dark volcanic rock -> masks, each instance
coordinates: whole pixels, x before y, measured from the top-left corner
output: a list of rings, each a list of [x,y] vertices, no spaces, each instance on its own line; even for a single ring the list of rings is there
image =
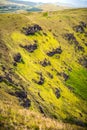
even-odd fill
[[[73,34],[71,33],[67,33],[66,35],[65,33],[65,37],[68,41],[72,40],[75,40],[75,38]]]
[[[3,77],[1,75],[0,77],[0,82],[4,81],[3,80]]]
[[[56,54],[61,54],[62,52],[62,51],[61,47],[57,48],[52,50],[53,51],[47,52],[47,55],[51,57],[52,56]]]
[[[79,25],[75,26],[74,29],[75,31],[80,33],[84,33],[84,29],[83,26]]]
[[[8,74],[5,74],[5,79],[10,83],[14,84],[14,83],[10,74],[6,73]]]
[[[42,28],[38,25],[36,24],[30,27],[23,27],[23,31],[25,35],[33,35],[37,32],[42,30]]]
[[[69,75],[68,75],[64,72],[60,72],[62,73],[57,73],[59,76],[63,77],[66,82],[69,78]]]
[[[34,78],[33,81],[39,85],[43,85],[45,80],[45,79],[42,74],[43,73],[38,73],[38,72],[36,73],[40,76],[38,81],[37,82]]]
[[[69,33],[68,33],[64,35],[65,39],[69,41],[72,45],[74,42],[76,46],[77,45],[79,44],[74,35],[75,34]]]
[[[44,114],[43,108],[40,106],[39,105],[39,109],[42,114]]]
[[[30,99],[26,99],[23,101],[23,105],[25,108],[29,108],[31,106],[31,102]]]
[[[79,63],[86,68],[87,68],[87,56],[83,56],[83,57],[79,59]]]
[[[42,75],[37,83],[40,85],[44,84],[44,77],[43,79]]]
[[[35,51],[34,50],[38,49],[37,48],[37,44],[36,43],[34,44],[22,46],[21,44],[21,47],[26,49],[27,51],[31,53]]]
[[[60,91],[57,87],[55,93],[55,94],[57,98],[60,98],[61,94],[60,96]]]
[[[84,53],[84,48],[83,47],[79,45],[78,48],[77,46],[78,51],[83,51]]]
[[[86,125],[83,121],[75,119],[74,122],[76,125],[83,127],[87,126],[87,123]]]
[[[23,91],[16,91],[15,94],[16,96],[22,99],[27,98],[27,92]]]
[[[14,61],[17,62],[21,62],[22,60],[21,54],[19,53],[17,53],[14,57]]]
[[[47,72],[47,76],[48,75],[50,79],[53,79],[53,75],[49,72]]]
[[[50,61],[49,61],[45,58],[44,60],[39,63],[44,67],[51,65]]]
[[[85,22],[81,21],[80,24],[82,27],[86,28],[87,24]]]

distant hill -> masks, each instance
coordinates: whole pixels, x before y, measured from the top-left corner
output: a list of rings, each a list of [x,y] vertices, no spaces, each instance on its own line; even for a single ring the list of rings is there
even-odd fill
[[[55,11],[69,8],[69,6],[59,5],[56,3],[55,4],[49,3],[46,4],[42,3],[38,3],[26,1],[21,1],[23,0],[19,1],[21,0],[6,0],[2,1],[0,0],[0,13],[13,12],[21,10],[24,11],[22,10],[30,12],[46,11]]]
[[[48,4],[43,4],[39,6],[38,7],[44,11],[55,11],[65,9],[70,8],[68,6],[64,6],[63,4],[63,6],[56,4],[46,3]]]

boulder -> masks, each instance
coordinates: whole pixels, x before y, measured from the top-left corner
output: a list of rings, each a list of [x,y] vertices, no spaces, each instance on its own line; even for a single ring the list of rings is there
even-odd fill
[[[60,90],[57,88],[56,87],[55,94],[57,98],[60,98],[61,94],[60,96]]]
[[[79,25],[78,25],[73,28],[76,32],[83,33],[84,33],[84,30],[83,26]]]
[[[77,46],[78,51],[83,51],[84,53],[84,47],[83,47],[79,45],[78,48]]]
[[[81,21],[80,24],[82,27],[86,28],[87,24],[85,22]]]
[[[62,51],[61,47],[54,49],[51,51],[47,52],[47,55],[51,57],[56,54],[61,54],[62,52]]]
[[[21,99],[27,98],[27,92],[23,91],[17,91],[16,90],[15,95]]]
[[[21,44],[21,47],[25,49],[29,52],[31,53],[35,51],[34,50],[38,49],[37,48],[37,44],[36,43],[34,44],[22,46]]]
[[[44,83],[44,78],[43,79],[42,75],[37,83],[40,85],[43,85]]]
[[[28,108],[31,106],[31,102],[30,99],[25,99],[23,102],[23,107]]]
[[[70,44],[73,44],[78,45],[79,44],[74,35],[75,34],[70,33],[66,33],[64,36],[65,39],[69,41]]]
[[[39,105],[39,109],[42,114],[44,114],[43,108],[40,106]]]
[[[68,75],[64,72],[59,73],[59,72],[56,74],[64,78],[65,82],[66,81],[69,79],[69,75]]]
[[[48,75],[50,79],[53,79],[53,75],[49,72],[47,72],[47,76]]]
[[[83,56],[83,57],[79,59],[79,63],[84,67],[87,68],[87,56]]]
[[[22,61],[22,57],[20,53],[16,53],[18,54],[15,54],[14,59],[15,62],[21,62]]]
[[[23,27],[23,31],[25,35],[33,35],[37,32],[42,30],[42,29],[39,25],[35,24],[35,25],[28,27]]]
[[[1,75],[0,77],[0,82],[4,81],[3,80],[3,77]]]
[[[46,58],[42,61],[40,61],[40,64],[44,67],[51,65],[50,60],[49,62]]]

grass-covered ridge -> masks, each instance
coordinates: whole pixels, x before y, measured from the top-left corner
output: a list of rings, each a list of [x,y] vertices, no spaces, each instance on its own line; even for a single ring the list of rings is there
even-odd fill
[[[86,113],[87,105],[87,45],[87,24],[87,15],[86,13],[87,9],[75,9],[73,10],[67,10],[55,12],[45,13],[36,13],[14,14],[1,14],[0,17],[0,89],[1,93],[0,100],[0,106],[1,114],[0,116],[1,128],[5,127],[6,130],[8,124],[9,129],[15,129],[15,123],[17,123],[17,129],[20,129],[21,126],[23,130],[24,129],[40,129],[41,124],[43,129],[60,129],[68,130],[73,129],[80,129],[80,127],[72,126],[71,125],[67,127],[68,123],[63,127],[59,126],[55,128],[55,122],[57,125],[57,121],[61,121],[82,126],[86,126],[87,118],[87,111]],[[26,28],[35,26],[33,25],[38,25],[42,28],[32,35],[25,35],[29,33],[28,31],[26,34]],[[33,126],[28,118],[22,114],[28,113],[34,122]],[[53,127],[51,125],[47,128],[46,120],[48,122],[54,122]],[[20,125],[22,120],[25,124]],[[39,121],[41,117],[40,126]],[[36,122],[36,118],[40,118],[37,120]],[[45,124],[44,128],[42,124]],[[78,28],[80,28],[80,33]],[[16,114],[18,116],[18,120],[17,118]],[[18,112],[15,111],[18,109]],[[32,111],[34,112],[32,115]]]

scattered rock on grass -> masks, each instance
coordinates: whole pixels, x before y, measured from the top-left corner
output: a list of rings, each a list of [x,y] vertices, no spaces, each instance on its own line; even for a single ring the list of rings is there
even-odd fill
[[[83,56],[83,57],[79,59],[79,63],[84,67],[87,68],[87,56]]]
[[[35,24],[35,25],[28,27],[23,27],[23,33],[26,35],[33,35],[37,32],[42,30],[42,29],[39,25]]]
[[[76,26],[72,28],[77,32],[82,33],[84,33],[84,29],[83,26],[79,25]]]
[[[4,81],[3,80],[3,77],[1,75],[0,77],[0,82]]]
[[[47,52],[47,55],[51,57],[56,54],[61,54],[62,52],[62,51],[61,47],[54,49],[51,51]]]
[[[23,91],[16,91],[15,94],[16,96],[22,99],[27,98],[27,92]]]
[[[60,98],[61,94],[60,96],[60,90],[57,88],[56,87],[55,94],[57,98]]]
[[[21,62],[22,61],[22,57],[20,53],[16,53],[18,54],[15,54],[14,59],[15,62]]]
[[[29,52],[31,53],[35,51],[34,50],[38,49],[37,48],[37,44],[36,43],[34,44],[22,46],[21,44],[21,47],[25,49]]]
[[[26,98],[28,99],[24,99],[23,104],[23,105],[25,108],[29,108],[31,106],[31,102],[30,99]]]
[[[50,60],[49,62],[46,58],[42,61],[40,61],[40,64],[44,67],[51,65]]]
[[[75,34],[70,33],[68,33],[64,35],[65,39],[69,41],[70,45],[71,44],[75,43],[73,44],[78,45],[79,44],[74,35]]]

